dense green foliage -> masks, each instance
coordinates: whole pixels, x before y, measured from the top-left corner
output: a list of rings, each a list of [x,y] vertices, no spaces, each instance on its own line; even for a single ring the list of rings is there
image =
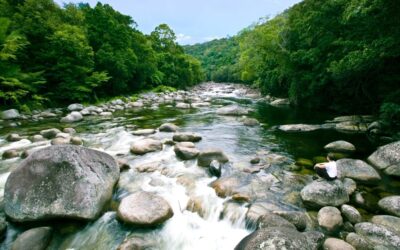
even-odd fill
[[[380,113],[390,124],[399,126],[400,122],[400,6],[398,0],[328,0],[324,1],[314,0],[305,0],[272,19],[263,21],[243,31],[233,38],[219,41],[226,43],[215,46],[211,43],[201,44],[186,50],[201,60],[205,68],[212,68],[218,58],[219,62],[229,61],[226,65],[232,68],[238,68],[241,80],[245,82],[258,85],[264,93],[289,98],[293,104],[317,109],[330,110],[342,113]],[[222,57],[214,58],[223,46],[231,48]],[[239,54],[235,46],[230,46],[239,42]],[[238,54],[238,58],[231,58],[231,54]]]
[[[222,82],[241,82],[240,74],[240,70],[238,66],[239,50],[239,45],[238,41],[234,38],[224,38],[222,39],[217,39],[206,43],[189,46],[185,46],[184,48],[187,53],[199,59],[201,63],[206,75],[206,79],[209,81]]]
[[[116,11],[108,5],[98,4],[93,8],[86,4],[74,5],[70,4],[61,8],[51,0],[24,0],[18,1],[0,0],[0,102],[3,106],[30,107],[60,104],[71,102],[90,102],[102,98],[128,94],[162,85],[178,88],[185,88],[201,81],[203,76],[199,61],[184,53],[183,48],[176,43],[174,33],[165,23],[158,26],[151,35],[145,35],[136,29],[136,25],[132,18]]]

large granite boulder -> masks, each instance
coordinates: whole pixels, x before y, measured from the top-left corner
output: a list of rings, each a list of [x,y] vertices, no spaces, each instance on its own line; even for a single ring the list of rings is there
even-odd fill
[[[105,206],[112,196],[113,188],[119,177],[119,169],[114,159],[108,154],[87,148],[69,145],[59,145],[49,147],[36,151],[21,163],[21,165],[12,172],[6,182],[4,198],[5,212],[12,220],[20,222],[67,218],[91,220],[99,216]]]
[[[371,166],[365,162],[361,160],[349,159],[341,159],[337,161],[337,167],[339,175],[342,178],[350,178],[356,181],[362,182],[365,183],[373,183],[378,181],[382,179],[381,178],[378,172]]]
[[[398,234],[400,235],[400,218],[398,217],[387,215],[376,215],[371,218],[371,222],[375,224],[384,226],[394,231]]]
[[[10,110],[6,110],[1,113],[1,119],[6,120],[17,119],[21,117],[20,112],[19,114],[18,110],[14,109],[8,109]]]
[[[309,233],[301,233],[294,229],[286,227],[269,227],[267,228],[259,229],[249,235],[240,241],[238,245],[235,248],[235,250],[251,250],[258,249],[263,250],[276,249],[299,250],[309,250],[318,249],[318,243],[314,242],[311,238],[307,237]]]
[[[123,198],[118,208],[118,212],[117,214],[119,219],[126,223],[137,226],[155,226],[161,224],[173,216],[173,211],[168,202],[163,198],[155,194],[147,192],[141,191]]]
[[[388,196],[390,197],[386,197],[380,200],[379,200],[378,204],[381,209],[390,214],[400,217],[400,196]]]
[[[397,141],[378,148],[375,152],[368,157],[368,162],[372,164],[374,166],[379,169],[385,169],[390,166],[395,165],[400,163],[400,141]]]
[[[328,144],[324,146],[324,149],[329,152],[342,153],[352,153],[356,151],[356,149],[354,145],[346,141],[340,140],[339,141],[335,141]]]
[[[359,223],[355,225],[355,230],[358,235],[362,236],[372,243],[376,246],[383,246],[387,249],[400,249],[400,235],[395,232],[384,226],[371,223],[367,222],[362,222],[364,223]]]
[[[300,194],[302,199],[305,204],[313,207],[334,206],[339,206],[348,202],[349,202],[349,196],[343,184],[340,180],[329,181],[325,180],[317,180],[307,185],[302,189]]]

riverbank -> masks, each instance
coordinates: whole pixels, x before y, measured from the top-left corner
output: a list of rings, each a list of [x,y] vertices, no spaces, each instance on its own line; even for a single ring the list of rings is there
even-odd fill
[[[395,145],[372,154],[376,149],[372,144],[366,147],[368,140],[364,133],[347,134],[335,129],[318,129],[314,131],[286,131],[278,127],[296,124],[323,124],[334,117],[295,113],[288,107],[273,107],[253,90],[241,85],[208,84],[200,85],[189,91],[179,91],[172,93],[147,93],[134,100],[118,100],[91,107],[72,105],[66,110],[49,110],[57,116],[34,120],[30,117],[16,121],[16,127],[4,127],[0,129],[0,152],[14,150],[13,158],[0,160],[2,188],[11,172],[22,164],[29,170],[32,161],[43,162],[38,154],[44,150],[51,150],[46,155],[58,155],[72,166],[79,162],[80,174],[94,181],[88,184],[79,184],[74,192],[94,201],[97,209],[88,217],[86,212],[70,214],[65,222],[54,222],[72,211],[62,211],[55,215],[44,210],[43,216],[20,224],[12,221],[24,220],[10,209],[11,200],[21,204],[26,200],[18,198],[18,183],[24,183],[17,174],[13,177],[16,188],[6,187],[5,203],[7,217],[4,221],[7,228],[2,246],[6,249],[22,238],[27,229],[46,226],[51,229],[39,231],[49,236],[48,249],[76,248],[114,249],[137,245],[151,249],[233,249],[237,244],[239,249],[250,249],[254,245],[273,238],[298,249],[315,249],[324,244],[340,243],[344,246],[346,241],[359,249],[358,242],[389,247],[397,246],[398,234],[394,225],[385,222],[396,216],[395,200],[400,191],[399,180],[392,176],[399,161]],[[311,166],[331,150],[348,158],[337,162],[343,173],[339,181],[332,182],[317,180]],[[91,152],[78,152],[72,156],[68,154],[75,151],[64,144],[79,144],[111,156],[119,163],[106,162],[109,170],[119,166],[117,181],[115,171],[102,171],[94,178],[86,161],[90,155],[90,162],[97,162],[98,157]],[[31,189],[36,200],[58,204],[68,200],[63,195],[72,191],[63,189],[58,200]],[[117,183],[112,192],[105,192],[106,202],[86,193],[92,190],[109,190],[113,183]],[[72,122],[60,122],[70,114],[75,119],[72,112],[79,112],[82,118]],[[41,211],[40,202],[28,203],[25,208]],[[354,145],[338,143],[323,149],[329,142],[345,140]],[[150,210],[140,220],[131,214],[142,214],[144,210]],[[80,178],[67,182],[63,177],[60,182],[79,183]],[[308,239],[303,245],[296,245],[299,239]],[[51,144],[66,148],[58,152]],[[94,186],[100,179],[104,189]],[[54,175],[51,165],[44,165]],[[378,231],[391,236],[385,239]],[[20,157],[30,155],[23,163]],[[87,211],[81,207],[75,211]],[[390,163],[381,164],[383,160]]]

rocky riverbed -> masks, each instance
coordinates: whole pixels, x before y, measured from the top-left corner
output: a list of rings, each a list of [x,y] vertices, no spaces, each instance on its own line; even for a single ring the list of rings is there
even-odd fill
[[[373,121],[373,116],[335,117],[291,110],[286,100],[260,96],[257,91],[241,85],[206,83],[189,90],[170,93],[145,93],[134,99],[119,99],[93,107],[74,103],[65,108],[38,111],[31,115],[24,115],[15,110],[4,111],[0,123],[0,178],[1,200],[0,232],[2,239],[1,249],[78,249],[322,249],[400,249],[400,243],[400,142],[394,142],[378,148],[370,144],[365,134]],[[328,181],[316,177],[312,167],[315,163],[323,161],[328,152],[336,155],[340,179]]]

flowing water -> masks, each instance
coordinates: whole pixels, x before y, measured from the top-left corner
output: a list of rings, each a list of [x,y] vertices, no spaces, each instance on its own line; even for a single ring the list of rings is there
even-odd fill
[[[372,152],[373,148],[364,135],[343,134],[333,131],[323,131],[289,134],[276,132],[270,128],[275,125],[298,123],[314,123],[319,124],[334,117],[329,114],[311,112],[286,108],[275,108],[258,99],[246,97],[246,88],[229,86],[230,92],[225,85],[214,85],[210,90],[195,92],[203,99],[211,102],[212,106],[180,111],[172,106],[164,105],[115,112],[112,117],[101,117],[97,116],[85,117],[84,121],[70,125],[78,131],[77,135],[83,139],[85,146],[106,152],[116,157],[128,160],[132,169],[122,172],[109,211],[96,221],[88,224],[69,221],[60,223],[54,223],[55,233],[49,249],[116,249],[126,237],[137,237],[150,249],[232,249],[244,237],[254,230],[251,224],[246,223],[246,214],[249,208],[249,203],[232,203],[231,197],[219,198],[209,184],[217,178],[210,177],[205,170],[197,166],[196,160],[184,161],[177,159],[172,146],[165,145],[162,151],[147,154],[143,156],[135,156],[129,153],[130,144],[144,137],[131,135],[135,128],[156,128],[166,122],[176,123],[182,130],[202,134],[202,140],[195,145],[199,149],[215,148],[222,149],[229,157],[232,169],[242,176],[241,170],[251,167],[249,161],[257,155],[275,153],[285,157],[289,163],[299,157],[308,158],[324,155],[323,146],[331,141],[342,139],[352,142],[358,149],[358,157],[363,158]],[[141,190],[153,192],[165,198],[173,209],[175,215],[162,226],[149,229],[132,228],[121,223],[116,219],[115,208],[121,199],[129,194]],[[261,172],[253,175],[249,174],[241,179],[248,184],[259,201],[270,201],[269,205],[285,210],[305,210],[301,205],[287,200],[293,190],[298,191],[310,179],[310,172],[279,175]],[[5,142],[6,135],[13,132],[26,136],[37,134],[42,129],[67,127],[58,123],[59,117],[36,122],[24,121],[17,127],[0,127],[0,154],[8,149],[16,148],[21,149],[38,148],[48,146],[49,142],[32,143],[27,140],[11,143]],[[216,108],[230,104],[236,104],[254,111],[248,116],[256,118],[261,122],[260,126],[250,127],[244,126],[240,117],[221,116],[216,114]],[[0,160],[0,192],[3,193],[4,185],[9,173],[21,161],[21,159]],[[7,249],[22,227],[10,224],[2,248]],[[171,139],[171,133],[158,132],[150,137],[161,139]],[[156,166],[153,170],[138,171],[137,167],[146,164]],[[189,205],[194,198],[200,204],[200,208]],[[293,179],[300,180],[292,183]]]

